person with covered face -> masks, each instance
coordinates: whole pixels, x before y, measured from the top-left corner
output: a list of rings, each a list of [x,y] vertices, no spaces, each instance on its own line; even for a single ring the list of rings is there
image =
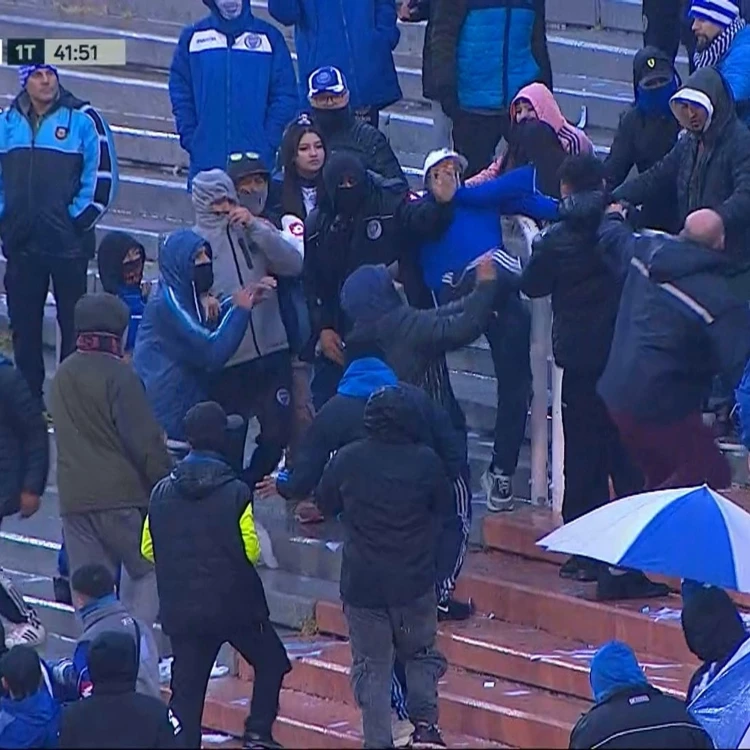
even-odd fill
[[[245,336],[252,307],[263,299],[263,295],[272,284],[271,280],[266,280],[253,290],[241,289],[221,301],[215,320],[211,321],[199,298],[211,290],[214,278],[210,248],[203,237],[191,231],[181,230],[169,235],[159,254],[159,284],[147,303],[136,344],[133,361],[157,420],[167,437],[167,445],[178,453],[186,448],[182,420],[190,408],[207,397],[211,378],[217,375],[236,351]]]
[[[296,115],[298,104],[296,78],[289,50],[280,29],[252,14],[250,0],[202,0],[210,11],[208,16],[184,28],[175,49],[169,76],[169,94],[180,144],[190,156],[189,181],[201,170],[224,168],[231,153],[249,151],[258,152],[267,163],[273,163],[285,126]]]
[[[536,168],[540,190],[550,195],[558,195],[557,172],[566,155],[593,154],[594,148],[593,143],[583,131],[567,122],[551,91],[542,83],[533,83],[521,89],[511,103],[509,111],[510,123],[508,134],[508,149],[485,169],[467,180],[468,185],[477,185],[499,176],[515,168],[531,164]]]
[[[722,251],[739,267],[750,259],[750,130],[738,119],[728,85],[716,69],[708,67],[697,70],[670,99],[671,112],[686,131],[662,159],[645,172],[629,179],[613,192],[614,199],[634,205],[659,204],[676,190],[678,223],[681,227],[690,215],[699,209],[708,208],[715,210],[722,222],[724,238]]]
[[[681,80],[668,55],[655,47],[646,47],[636,53],[633,62],[634,103],[622,115],[605,164],[608,186],[613,189],[623,184],[634,165],[639,173],[644,173],[662,159],[675,146],[681,127],[670,107],[670,100],[681,84]],[[645,203],[641,212],[641,222],[643,226],[673,233],[678,232],[681,226],[676,203],[676,184],[671,189],[671,195]]]
[[[212,290],[218,298],[234,293],[246,286],[254,286],[270,275],[294,277],[301,273],[303,262],[301,253],[272,223],[261,217],[266,205],[269,186],[269,171],[258,154],[246,153],[231,156],[228,167],[231,175],[221,170],[211,170],[197,174],[193,182],[193,203],[196,215],[195,229],[212,247],[214,273]],[[239,414],[247,423],[253,414],[258,417],[260,428],[257,445],[243,478],[251,486],[276,468],[290,439],[293,414],[291,398],[292,370],[288,336],[280,312],[277,292],[274,288],[250,314],[242,341],[213,382],[212,395],[229,413]],[[238,471],[242,471],[245,433],[238,433],[232,459]]]
[[[319,409],[335,392],[344,367],[343,340],[352,325],[340,307],[340,293],[347,276],[364,264],[392,264],[400,260],[410,269],[414,249],[419,242],[439,237],[450,224],[454,213],[451,203],[457,187],[456,180],[437,180],[434,201],[413,201],[406,199],[399,185],[387,182],[367,170],[358,155],[343,150],[329,157],[323,170],[325,198],[307,218],[305,224],[305,251],[303,281],[318,353],[312,387],[315,407]],[[423,282],[408,270],[403,278],[407,295],[423,293]]]
[[[739,0],[692,0],[688,14],[692,22],[692,28],[696,41],[696,46],[693,61],[696,68],[715,67],[726,81],[736,106],[738,115],[745,124],[750,125],[750,77],[748,73],[750,66],[750,30],[745,19],[741,17]]]
[[[329,154],[344,150],[357,154],[364,164],[366,169],[376,173],[386,179],[398,182],[403,194],[408,190],[408,183],[399,163],[385,135],[373,124],[359,120],[355,117],[351,102],[351,93],[344,75],[338,68],[328,65],[317,69],[310,74],[308,81],[308,98],[313,122],[322,132],[326,140]]]

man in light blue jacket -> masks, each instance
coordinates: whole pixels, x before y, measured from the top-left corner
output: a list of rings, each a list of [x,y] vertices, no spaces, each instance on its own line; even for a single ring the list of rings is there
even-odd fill
[[[352,108],[357,116],[377,127],[379,111],[401,99],[402,95],[397,76],[392,54],[398,43],[400,35],[396,22],[395,0],[268,0],[269,13],[280,23],[294,27],[299,69],[300,99],[306,103],[308,76],[320,66],[334,66],[342,72],[349,86]]]

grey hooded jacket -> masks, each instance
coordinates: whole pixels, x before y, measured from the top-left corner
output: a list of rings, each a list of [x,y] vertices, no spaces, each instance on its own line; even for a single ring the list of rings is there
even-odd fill
[[[303,258],[299,251],[283,237],[280,231],[264,219],[257,218],[246,228],[230,226],[226,217],[212,212],[211,204],[225,197],[237,202],[237,194],[230,178],[223,170],[214,169],[201,172],[194,178],[192,185],[192,198],[196,216],[194,231],[206,239],[212,248],[214,280],[212,291],[219,299],[232,294],[243,286],[256,283],[267,275],[296,276],[302,272]],[[253,308],[247,332],[236,353],[227,363],[227,367],[239,364],[289,348],[286,331],[280,313],[276,292]]]

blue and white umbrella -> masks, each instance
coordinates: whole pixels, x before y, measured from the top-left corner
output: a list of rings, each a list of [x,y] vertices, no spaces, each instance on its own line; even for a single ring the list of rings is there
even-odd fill
[[[705,486],[665,490],[639,494],[612,502],[556,530],[536,543],[550,551],[587,557],[621,567],[670,576],[684,578],[735,590],[750,593],[750,515],[729,500]]]

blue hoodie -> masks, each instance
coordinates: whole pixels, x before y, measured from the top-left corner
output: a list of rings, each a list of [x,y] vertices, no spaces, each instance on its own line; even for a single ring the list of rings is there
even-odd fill
[[[18,701],[7,697],[0,698],[0,748],[11,750],[30,748],[57,748],[60,719],[60,708],[45,682],[34,695]]]
[[[383,361],[375,357],[365,357],[352,362],[344,373],[339,384],[337,392],[341,395],[359,399],[368,399],[373,392],[383,387],[394,386],[398,384],[398,380],[392,369]]]
[[[233,306],[230,297],[222,301],[219,326],[212,331],[206,327],[201,306],[195,293],[193,282],[194,261],[198,253],[206,244],[204,239],[192,231],[181,230],[170,235],[159,253],[160,283],[148,300],[134,351],[134,366],[142,380],[157,420],[171,440],[184,440],[182,420],[192,406],[207,399],[211,373],[221,370],[240,344],[249,324],[249,311]]]
[[[215,168],[225,169],[230,153],[258,152],[265,164],[274,164],[284,129],[298,111],[297,85],[290,52],[280,31],[269,23],[253,17],[249,0],[243,0],[241,16],[231,21],[222,18],[212,0],[202,0],[211,12],[209,16],[182,30],[174,55],[169,76],[169,92],[181,145],[190,155],[190,179],[199,171]]]
[[[617,641],[610,641],[601,647],[592,659],[590,671],[590,681],[594,698],[597,704],[601,703],[620,691],[638,686],[647,687],[648,683],[632,649],[627,644]]]
[[[522,214],[538,220],[554,220],[558,217],[557,201],[538,192],[536,188],[536,175],[533,167],[524,167],[511,171],[500,177],[475,186],[462,186],[456,193],[453,203],[455,207],[454,219],[448,229],[439,240],[425,243],[420,247],[420,257],[423,274],[427,286],[434,291],[439,290],[446,274],[460,274],[483,254],[491,250],[503,251],[503,239],[499,215]],[[505,260],[506,252],[497,252],[497,260],[511,273],[520,273],[520,268],[513,269]]]

